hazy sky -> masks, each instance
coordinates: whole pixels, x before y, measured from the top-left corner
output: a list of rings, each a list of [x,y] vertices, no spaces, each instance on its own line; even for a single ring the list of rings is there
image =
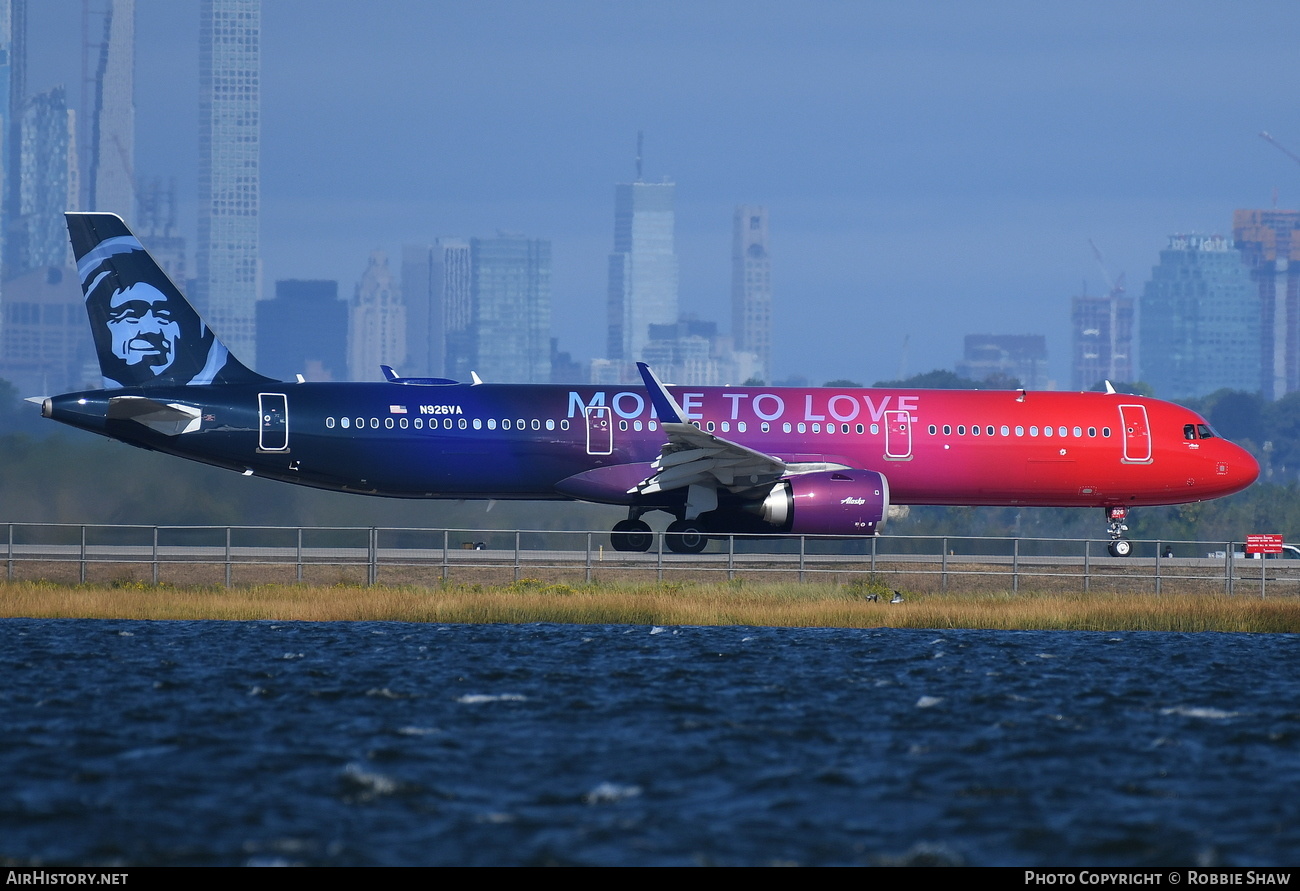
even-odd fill
[[[1229,233],[1236,207],[1300,206],[1300,167],[1256,135],[1265,129],[1300,154],[1300,5],[1293,2],[720,2],[429,2],[425,0],[264,0],[262,30],[262,248],[267,296],[278,278],[336,278],[349,296],[375,247],[398,263],[402,243],[516,231],[553,241],[554,335],[579,359],[603,352],[607,258],[612,245],[613,184],[633,178],[636,132],[645,131],[645,179],[676,181],[681,308],[729,327],[730,223],[736,203],[770,207],[774,290],[774,375],[872,380],[954,365],[966,333],[1046,333],[1054,377],[1068,387],[1069,297],[1104,290],[1088,241],[1093,238],[1136,297],[1171,232]],[[137,174],[179,178],[184,230],[193,238],[197,164],[198,0],[137,0]],[[31,2],[29,86],[34,92],[63,82],[79,101],[81,0]]]

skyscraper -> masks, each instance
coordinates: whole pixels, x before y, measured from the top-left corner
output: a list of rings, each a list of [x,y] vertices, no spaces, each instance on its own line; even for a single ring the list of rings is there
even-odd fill
[[[674,184],[669,182],[651,184],[642,182],[616,185],[614,250],[609,259],[608,321],[608,358],[629,361],[638,360],[650,339],[650,325],[674,324],[678,319],[678,270],[674,247]]]
[[[1077,296],[1072,298],[1072,387],[1076,390],[1087,390],[1102,381],[1125,382],[1134,380],[1133,347],[1134,306],[1132,298],[1125,295],[1122,286],[1116,286],[1108,296]]]
[[[466,378],[471,369],[459,361],[468,356],[473,318],[471,256],[469,243],[462,239],[440,239],[432,245],[408,245],[403,248],[402,271],[402,291],[407,314],[407,359],[404,371],[409,375]]]
[[[1141,295],[1139,325],[1141,378],[1153,386],[1157,397],[1172,399],[1202,396],[1223,388],[1256,391],[1260,378],[1260,300],[1239,252],[1230,239],[1219,236],[1172,235]]]
[[[1275,210],[1237,210],[1234,214],[1234,239],[1257,290],[1260,302],[1261,368],[1260,390],[1266,399],[1276,399],[1300,388],[1300,211]]]
[[[367,268],[358,284],[349,310],[348,333],[348,356],[349,376],[351,380],[383,380],[380,365],[400,368],[406,360],[406,317],[399,284],[389,268],[387,256],[383,251],[375,251],[371,254]]]
[[[503,234],[491,239],[474,238],[470,240],[472,270],[473,330],[473,370],[486,380],[505,383],[547,383],[551,377],[551,243],[547,240]],[[453,355],[451,364],[459,369],[461,360]]]
[[[211,325],[233,353],[251,366],[256,362],[255,312],[259,283],[260,0],[202,0],[200,19],[200,160],[196,300]]]
[[[118,214],[131,224],[135,215],[134,186],[134,0],[107,0],[102,14],[103,32],[98,47],[93,86],[94,113],[89,123],[92,129],[88,147],[87,181],[88,209]]]
[[[275,299],[259,301],[257,305],[259,353],[262,357],[259,372],[284,380],[292,380],[299,373],[308,381],[347,381],[348,304],[338,298],[338,282],[331,280],[282,280],[275,282]]]
[[[771,297],[770,260],[768,250],[768,212],[764,206],[741,205],[736,208],[733,223],[732,276],[732,333],[736,350],[754,353],[758,362],[757,375],[765,382],[770,381],[771,321]]]
[[[63,86],[32,97],[27,103],[20,123],[21,137],[18,162],[21,174],[16,205],[8,226],[6,269],[9,275],[17,275],[39,267],[71,265],[71,255],[63,213],[76,208],[77,189],[74,116],[67,106]]]
[[[0,198],[0,209],[3,213],[0,222],[0,256],[4,261],[4,278],[12,274],[9,270],[10,248],[8,244],[8,229],[12,227],[17,216],[19,185],[21,174],[19,160],[19,124],[24,98],[21,89],[15,87],[13,64],[15,56],[14,29],[15,12],[20,21],[25,10],[25,0],[0,0],[0,101],[5,102],[5,113],[0,121],[0,169],[3,173],[3,194]]]

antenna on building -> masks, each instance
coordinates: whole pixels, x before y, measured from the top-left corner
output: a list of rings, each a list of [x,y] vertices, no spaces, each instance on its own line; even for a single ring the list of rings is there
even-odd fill
[[[637,140],[637,146],[635,162],[636,166],[636,182],[642,182],[642,158],[643,136],[643,131],[638,131]]]

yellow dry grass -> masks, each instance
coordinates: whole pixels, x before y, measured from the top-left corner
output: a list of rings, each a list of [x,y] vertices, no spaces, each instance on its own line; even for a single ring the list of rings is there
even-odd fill
[[[0,583],[0,617],[174,620],[387,621],[454,623],[527,623],[536,622],[617,624],[1011,629],[1300,632],[1300,599],[1216,594],[1125,595],[1113,593],[1052,592],[906,593],[904,603],[888,604],[890,592],[874,582],[856,582],[851,585],[735,582],[566,585],[525,579],[501,586],[449,584],[433,587],[271,584],[225,587],[151,585],[135,582],[112,585],[70,585],[39,581]]]

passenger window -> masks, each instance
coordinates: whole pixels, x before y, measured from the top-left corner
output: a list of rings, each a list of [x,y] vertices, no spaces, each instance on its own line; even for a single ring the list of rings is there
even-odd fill
[[[332,416],[326,419],[326,427],[332,430],[335,426],[335,420]]]
[[[474,418],[472,423],[473,425],[473,429],[478,430],[482,430],[482,420],[478,418]]]
[[[1024,436],[1024,427],[1017,425],[1015,428],[1015,434],[1018,438]]]
[[[807,432],[807,425],[803,422],[799,422],[797,427],[798,433],[803,434]]]
[[[460,418],[457,425],[459,429],[463,430],[467,429],[468,423],[466,418]]]
[[[972,435],[977,436],[981,435],[981,428],[977,425],[973,425],[971,429]]]
[[[1073,429],[1073,436],[1077,438],[1081,437],[1083,433],[1082,428],[1076,425]]]
[[[849,424],[843,423],[841,426],[841,434],[849,434],[850,430]]]
[[[345,417],[340,419],[341,427],[344,429],[348,429],[350,426],[350,419]]]
[[[546,429],[549,431],[553,431],[555,428],[555,421],[552,419],[547,419],[545,423]],[[637,425],[637,429],[640,429],[640,423],[638,420]]]
[[[879,424],[875,423],[870,425],[870,431],[872,435],[878,435],[880,431]]]
[[[739,421],[737,424],[737,431],[744,434],[747,430],[747,424],[743,421]]]
[[[964,436],[966,433],[966,429],[965,425],[958,425],[957,430],[957,434],[960,436]]]
[[[1003,437],[1010,435],[1010,428],[1006,425],[1001,425],[1000,432]]]
[[[563,419],[560,423],[561,430],[569,430],[569,422],[567,419]]]
[[[860,435],[863,434],[865,430],[864,425],[858,423],[855,428],[856,433]]]
[[[497,426],[497,422],[496,419],[487,419],[487,430],[495,430]]]
[[[944,425],[943,430],[945,436],[951,435],[952,429],[951,425]]]
[[[541,429],[541,422],[537,419],[532,419],[531,424],[531,429],[536,431]],[[627,426],[625,420],[621,425],[621,429],[626,430]]]
[[[1111,428],[1107,427],[1102,427],[1102,433],[1103,437],[1108,438],[1111,436]]]
[[[414,425],[415,429],[422,429],[423,426],[423,422],[421,418],[416,418],[414,421]]]
[[[937,433],[937,429],[935,425],[931,424],[928,428],[929,435],[934,435]]]
[[[508,419],[503,419],[501,422],[501,428],[504,430],[511,430],[511,421]]]
[[[628,424],[626,420],[620,420],[619,425],[619,429],[624,432],[628,430]]]
[[[394,425],[394,419],[390,417],[385,419],[385,427],[388,429],[393,429]]]
[[[792,426],[789,422],[785,422],[782,426],[782,432],[789,434],[792,430]]]
[[[1039,428],[1035,425],[1031,425],[1029,429],[1029,435],[1032,437],[1037,437],[1039,433]]]
[[[1097,434],[1096,427],[1088,427],[1088,437],[1095,438]]]
[[[762,433],[769,433],[771,429],[769,422],[761,422],[760,428]]]
[[[995,435],[995,426],[990,425],[985,428],[987,436],[991,436]]]
[[[1066,426],[1061,426],[1058,428],[1058,432],[1061,437],[1066,437],[1068,434],[1068,430]]]

